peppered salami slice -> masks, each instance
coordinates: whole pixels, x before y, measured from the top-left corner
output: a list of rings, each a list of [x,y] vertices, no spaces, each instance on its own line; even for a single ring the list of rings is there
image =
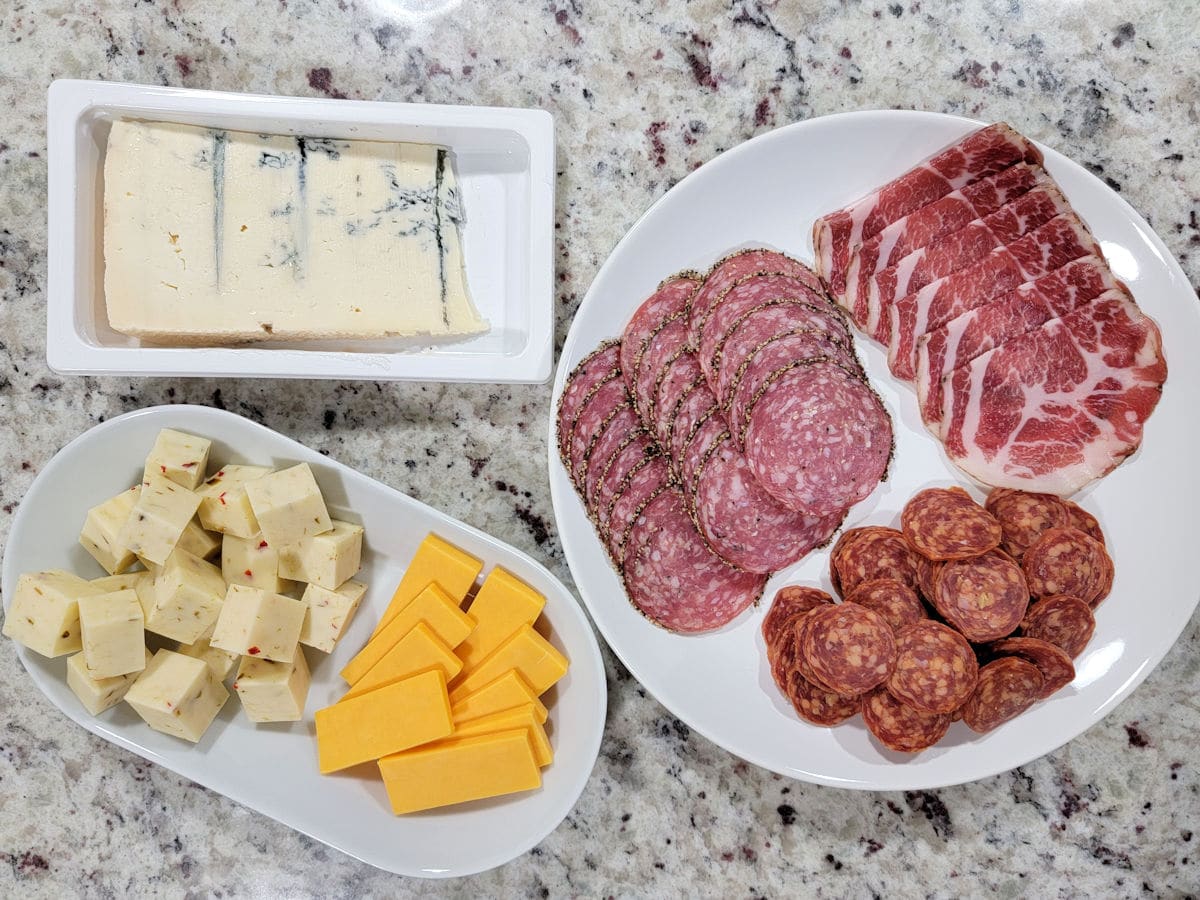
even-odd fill
[[[707,391],[707,384],[693,353],[685,353],[669,365],[657,390],[653,403],[654,413],[653,426],[659,443],[665,448],[670,447],[670,438],[673,431],[672,426],[686,397],[702,387]]]
[[[560,457],[569,474],[573,474],[569,448],[578,417],[586,400],[590,398],[599,384],[614,380],[620,376],[619,361],[621,343],[613,341],[602,345],[583,359],[572,371],[566,380],[557,407],[557,440]]]
[[[897,580],[911,587],[918,585],[919,554],[914,552],[900,531],[882,526],[865,526],[848,530],[840,536],[830,555],[831,577],[837,590],[845,596],[864,582],[882,578]]]
[[[625,404],[611,410],[602,429],[594,436],[591,447],[584,453],[582,469],[583,482],[581,486],[586,505],[592,505],[602,477],[607,467],[621,450],[638,441],[650,439],[650,435],[643,429],[639,418],[631,406]]]
[[[670,479],[669,467],[661,456],[651,456],[646,463],[631,474],[623,485],[616,490],[607,507],[598,510],[598,520],[612,555],[619,561],[623,561],[634,524],[644,510],[656,498],[673,490]]]
[[[896,648],[891,626],[878,613],[857,604],[845,603],[817,609],[812,615],[805,633],[801,652],[821,683],[840,695],[851,696],[861,694],[883,683],[890,673],[895,660]]]
[[[862,697],[861,713],[868,730],[887,748],[898,752],[913,753],[922,751],[934,745],[944,737],[952,722],[951,715],[923,712],[908,706],[897,699],[885,689],[879,688]]]
[[[1001,524],[989,513],[975,502],[966,491],[958,487],[945,488],[929,488],[919,492],[911,498],[902,511],[901,524],[904,535],[916,550],[932,560],[960,559],[979,555],[998,546],[1002,536]]]
[[[909,625],[927,618],[925,611],[916,592],[908,585],[890,578],[883,578],[863,582],[846,595],[846,602],[858,604],[881,615],[895,633]]]
[[[963,719],[970,728],[979,733],[986,733],[1006,722],[1028,709],[1039,699],[1043,685],[1043,677],[1036,665],[1024,659],[1011,656],[992,661],[979,670],[978,683],[970,698],[963,707]]]
[[[693,431],[690,439],[677,462],[677,472],[686,492],[698,492],[700,473],[707,463],[719,449],[729,435],[724,420],[719,411],[714,408],[713,412],[704,418]],[[774,506],[779,505],[772,499]]]
[[[896,637],[896,660],[886,684],[888,691],[908,706],[928,713],[949,713],[963,704],[975,689],[979,671],[975,653],[965,638],[953,629],[931,620],[924,620],[906,627]]]
[[[768,650],[790,629],[800,615],[819,606],[833,603],[833,599],[828,593],[816,588],[797,585],[788,585],[777,591],[770,607],[763,619],[761,631]]]
[[[1039,598],[1064,593],[1078,597],[1094,609],[1111,591],[1114,575],[1113,563],[1103,544],[1074,528],[1052,528],[1045,532],[1025,553],[1022,562],[1031,592]]]
[[[588,456],[616,408],[630,405],[623,381],[619,377],[598,385],[579,413],[570,439],[569,452],[572,473],[578,487],[583,484]]]
[[[860,702],[859,697],[846,697],[826,690],[807,680],[799,670],[792,669],[789,674],[787,687],[784,692],[799,716],[812,724],[828,727],[845,722],[859,712]]]
[[[685,396],[673,421],[669,423],[670,437],[669,447],[664,443],[664,448],[674,460],[682,460],[686,448],[691,446],[698,432],[704,424],[715,417],[725,430],[718,405],[705,384]]]
[[[871,388],[836,364],[819,363],[795,368],[771,384],[750,410],[743,446],[752,472],[765,489],[786,507],[816,515],[829,515],[846,509],[868,496],[885,476],[892,451],[892,428],[888,414]]]
[[[607,459],[594,458],[589,470],[585,502],[589,509],[597,518],[607,524],[610,503],[614,502],[617,495],[625,489],[636,472],[649,463],[650,459],[659,455],[658,449],[647,432],[639,426],[634,426],[610,453]]]
[[[1063,502],[1068,509],[1069,525],[1086,534],[1103,545],[1107,543],[1098,520],[1094,516],[1072,501],[1064,500]]]
[[[663,328],[649,338],[635,374],[625,372],[625,380],[639,412],[647,422],[653,421],[655,417],[654,399],[667,375],[669,367],[686,353],[686,319],[681,315],[664,324]]]
[[[1029,588],[1021,567],[1005,554],[994,550],[977,557],[947,561],[937,575],[932,601],[939,614],[972,642],[984,642],[1006,637],[1014,632],[1020,624],[1028,608]]]
[[[984,505],[1000,524],[1002,532],[1001,547],[1018,560],[1045,530],[1070,524],[1069,510],[1064,501],[1054,495],[999,488],[990,493]]]
[[[1090,641],[1095,629],[1095,619],[1090,607],[1080,599],[1069,595],[1054,595],[1033,602],[1020,626],[1021,635],[1042,640],[1060,647],[1072,659],[1077,658]]]
[[[1039,670],[1043,678],[1043,684],[1039,699],[1045,699],[1074,680],[1075,672],[1070,656],[1061,648],[1047,641],[1026,637],[1015,637],[998,641],[990,645],[988,649],[993,655],[1001,657],[1016,656],[1033,663]]]
[[[636,607],[650,620],[671,631],[682,633],[695,633],[713,630],[727,623],[759,599],[767,578],[732,568],[709,550],[687,514],[682,498],[677,492],[668,492],[660,501],[651,504],[634,527],[626,548],[624,574],[628,595]]]
[[[688,305],[702,282],[696,273],[684,272],[663,281],[651,296],[638,307],[624,329],[620,343],[619,365],[629,379],[636,379],[649,340],[661,330],[667,322],[687,316]]]

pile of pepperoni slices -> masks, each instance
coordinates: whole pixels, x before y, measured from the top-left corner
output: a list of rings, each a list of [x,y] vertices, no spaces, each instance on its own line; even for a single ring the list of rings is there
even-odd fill
[[[820,589],[790,585],[779,591],[761,627],[773,678],[803,720],[832,727],[860,713],[869,730],[887,749],[914,753],[936,744],[960,717],[975,732],[986,733],[1013,718],[1075,679],[1073,661],[1090,641],[1095,625],[1092,611],[1112,589],[1114,570],[1097,520],[1076,504],[1052,495],[995,488],[981,507],[960,487],[925,489],[912,498],[901,513],[901,530],[871,525],[845,531],[831,552],[830,574],[841,603]]]

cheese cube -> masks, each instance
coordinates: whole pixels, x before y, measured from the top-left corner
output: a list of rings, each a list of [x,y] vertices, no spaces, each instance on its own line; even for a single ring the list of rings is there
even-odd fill
[[[139,675],[141,670],[122,675],[100,679],[93,678],[89,673],[84,658],[84,653],[80,652],[68,658],[67,665],[67,684],[85,708],[93,715],[97,715],[119,703]],[[147,665],[153,656],[148,649],[143,648],[144,662]]]
[[[461,669],[463,665],[451,648],[443,642],[423,623],[419,623],[391,649],[348,690],[342,699],[351,698],[385,685],[435,667],[441,670],[449,682]]]
[[[189,644],[210,631],[220,612],[225,593],[225,584],[220,572],[215,565],[179,549],[172,553],[154,582],[153,593],[153,606],[145,617],[146,630]]]
[[[324,500],[309,465],[302,463],[246,483],[245,489],[262,534],[270,542],[280,546],[295,544],[304,538],[330,531],[332,525]]]
[[[548,719],[548,711],[538,697],[515,670],[509,670],[503,675],[472,693],[464,696],[452,705],[452,714],[456,725],[478,718],[520,707],[527,706],[533,711],[538,722],[543,723]]]
[[[532,705],[528,704],[516,708],[499,712],[462,723],[456,723],[452,738],[456,739],[510,730],[516,728],[524,728],[528,730],[536,761],[539,767],[545,767],[553,761],[553,751],[543,725],[538,720]]]
[[[387,756],[379,760],[379,766],[394,814],[401,814],[533,789],[541,785],[541,775],[527,729],[515,729],[501,732],[442,742],[435,745]]]
[[[178,541],[176,546],[204,560],[213,557],[221,548],[221,534],[206,531],[194,517],[185,527]]]
[[[221,569],[224,580],[230,584],[239,584],[258,588],[275,593],[280,593],[288,587],[288,582],[279,576],[280,552],[260,534],[247,539],[227,534],[222,538],[221,557]]]
[[[296,544],[282,548],[279,555],[279,571],[283,577],[315,584],[333,591],[359,571],[364,529],[359,525],[332,520],[332,529],[322,534],[304,538]]]
[[[332,651],[357,609],[367,589],[366,585],[349,579],[334,592],[312,583],[307,586],[301,599],[307,608],[299,639],[301,643],[328,653]]]
[[[145,462],[143,484],[149,484],[151,475],[160,475],[193,492],[204,478],[212,441],[171,429],[162,429],[157,436],[155,443]]]
[[[162,566],[178,542],[183,531],[195,513],[200,501],[198,495],[158,474],[151,473],[139,494],[136,504],[118,535],[117,543],[129,549],[139,557]]]
[[[152,608],[153,600],[153,592],[152,588],[154,577],[149,571],[138,571],[114,575],[104,576],[89,580],[90,584],[106,593],[119,590],[132,589],[137,592],[145,615],[147,607]],[[143,593],[149,594],[149,602],[143,597]]]
[[[134,562],[136,557],[130,550],[118,543],[118,536],[135,505],[141,488],[139,484],[88,510],[78,541],[108,573],[115,574],[125,572]]]
[[[373,632],[373,636],[378,634],[429,584],[435,582],[451,597],[461,604],[482,569],[482,562],[435,535],[429,533],[419,546],[388,606]]]
[[[233,686],[249,719],[257,723],[298,721],[302,718],[310,681],[310,673],[303,650],[298,650],[290,663],[247,657],[242,658]]]
[[[435,583],[429,585],[382,630],[369,640],[363,648],[341,671],[341,677],[352,685],[357,681],[419,623],[423,623],[450,648],[458,647],[474,627],[474,620],[460,609],[457,602]]]
[[[22,574],[5,617],[2,633],[32,650],[48,657],[55,657],[81,650],[78,601],[82,597],[98,595],[105,592],[78,576],[59,570]]]
[[[502,568],[497,567],[489,573],[469,607],[470,614],[476,621],[476,627],[457,652],[469,671],[479,664],[522,626],[534,623],[544,606],[546,598]]]
[[[569,663],[563,655],[529,625],[525,625],[491,655],[469,673],[464,670],[464,676],[455,684],[451,693],[451,702],[457,702],[463,697],[487,684],[510,669],[515,669],[534,692],[539,696],[564,675]]]
[[[194,742],[199,741],[228,698],[228,692],[204,661],[161,648],[154,656],[129,689],[124,698],[152,729]]]
[[[210,642],[211,646],[233,653],[283,662],[291,662],[297,650],[299,636],[307,606],[299,600],[255,588],[234,584],[229,586]]]
[[[217,679],[223,681],[236,666],[239,659],[238,655],[211,646],[209,636],[203,636],[188,644],[181,644],[176,648],[179,653],[205,661],[213,672]]]
[[[450,735],[453,729],[447,697],[444,673],[439,669],[433,669],[348,700],[344,700],[316,712],[315,719],[320,773],[336,771]]]
[[[196,492],[201,498],[198,514],[203,529],[248,538],[260,532],[245,489],[246,484],[270,473],[271,469],[267,467],[242,465],[225,465],[203,482]]]
[[[82,641],[82,649],[88,673],[93,679],[103,679],[139,671],[145,667],[143,612],[136,593],[132,588],[119,591],[80,598],[78,602]]]

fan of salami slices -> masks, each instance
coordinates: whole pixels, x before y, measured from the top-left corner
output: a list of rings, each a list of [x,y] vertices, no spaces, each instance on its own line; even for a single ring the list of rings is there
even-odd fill
[[[902,510],[900,530],[872,525],[843,532],[830,554],[830,576],[842,602],[815,588],[788,586],[778,592],[763,621],[762,630],[772,677],[803,720],[830,727],[861,713],[868,730],[889,750],[912,753],[934,746],[960,717],[974,732],[985,733],[1008,721],[1074,680],[1073,660],[1084,650],[1096,626],[1092,611],[1111,591],[1114,570],[1097,520],[1072,502],[1050,495],[995,488],[981,507],[961,487],[923,489]]]

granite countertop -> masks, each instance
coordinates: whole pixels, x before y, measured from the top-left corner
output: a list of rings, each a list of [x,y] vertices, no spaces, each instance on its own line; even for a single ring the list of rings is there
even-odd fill
[[[570,584],[551,509],[545,462],[549,387],[58,377],[45,365],[46,203],[45,87],[56,77],[80,77],[297,95],[542,107],[554,112],[558,131],[557,311],[559,343],[598,265],[642,211],[696,166],[757,133],[812,116],[861,108],[912,107],[1007,121],[1089,167],[1150,220],[1195,284],[1200,283],[1200,159],[1195,138],[1200,108],[1200,26],[1184,4],[1081,2],[756,2],[703,0],[612,3],[471,4],[455,0],[339,0],[74,2],[9,0],[0,17],[0,540],[33,477],[66,441],[103,418],[153,404],[187,402],[215,405],[255,419],[525,549]],[[606,651],[610,718],[599,762],[573,814],[533,852],[477,879],[427,884],[376,871],[89,735],[52,708],[26,677],[9,642],[0,648],[0,895],[404,896],[438,892],[456,896],[674,895],[751,896],[1024,895],[1181,896],[1200,890],[1200,772],[1194,745],[1200,729],[1200,620],[1194,619],[1165,660],[1138,690],[1097,726],[1051,755],[1007,774],[953,789],[889,794],[843,792],[789,781],[739,761],[667,714]]]

